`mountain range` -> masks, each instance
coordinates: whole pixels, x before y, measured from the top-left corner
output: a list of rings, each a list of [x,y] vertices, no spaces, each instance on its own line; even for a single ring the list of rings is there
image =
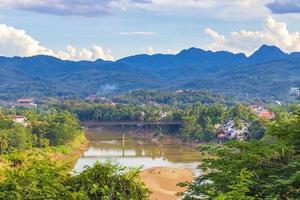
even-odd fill
[[[290,87],[300,87],[300,53],[286,53],[274,46],[263,45],[249,57],[242,53],[236,54],[225,51],[207,51],[196,48],[191,48],[174,55],[157,54],[153,55],[137,55],[124,58],[113,62],[109,61],[97,60],[93,62],[89,61],[68,61],[49,56],[40,55],[31,57],[0,57],[0,100],[10,100],[22,97],[39,97],[43,96],[64,97],[83,97],[95,94],[104,95],[121,93],[139,89],[177,90],[182,89],[209,90],[236,98],[240,100],[255,99],[276,100],[287,101],[291,98],[289,93]]]

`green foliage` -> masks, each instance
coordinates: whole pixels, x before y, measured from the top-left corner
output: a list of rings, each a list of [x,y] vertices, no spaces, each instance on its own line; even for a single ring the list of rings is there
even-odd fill
[[[300,112],[295,111],[292,113],[282,113],[275,121],[269,122],[267,129],[267,137],[261,141],[235,142],[231,142],[217,148],[203,147],[201,150],[209,151],[217,156],[217,159],[210,159],[204,160],[201,167],[204,171],[208,169],[207,173],[197,178],[196,182],[190,185],[190,195],[185,199],[195,199],[195,196],[205,195],[206,199],[298,199],[300,190],[299,187],[300,178],[299,174],[300,164],[299,149],[300,127]]]
[[[30,134],[29,130],[24,127],[23,125],[17,124],[13,127],[13,128],[6,131],[7,133],[9,144],[10,148],[20,149],[24,149],[32,147],[31,135]]]
[[[251,122],[255,121],[256,117],[250,110],[247,106],[240,104],[233,106],[229,106],[225,107],[224,105],[218,104],[207,105],[196,103],[197,104],[191,105],[184,110],[183,118],[185,123],[184,128],[181,130],[182,134],[186,135],[196,140],[205,141],[210,141],[216,138],[215,134],[217,129],[216,127],[223,123],[227,120],[234,119],[236,129],[241,129],[243,125],[241,121]],[[258,131],[253,128],[249,131]]]
[[[54,146],[58,145],[62,145],[71,140],[77,135],[81,132],[77,118],[69,112],[61,111],[59,112],[54,110],[48,114],[38,114],[28,110],[25,114],[28,126],[25,126],[21,124],[14,123],[12,120],[13,115],[0,113],[0,154],[7,152],[14,150],[14,149],[21,150],[29,149],[33,147],[47,147],[50,145]]]
[[[158,121],[160,118],[160,107],[148,105],[142,106],[122,104],[115,106],[108,104],[88,103],[76,102],[76,104],[72,102],[64,102],[64,104],[59,106],[63,109],[66,109],[76,114],[79,119],[83,121],[95,120],[96,121],[154,121]]]
[[[158,104],[169,105],[174,106],[178,108],[182,108],[189,104],[193,104],[199,102],[203,104],[225,103],[229,102],[228,98],[222,96],[208,91],[198,90],[183,90],[179,92],[171,92],[155,90],[146,90],[140,89],[142,90],[137,90],[132,92],[121,95],[116,95],[118,96],[113,97],[113,101],[124,104],[130,104],[139,105],[152,103],[154,102]]]
[[[66,175],[63,175],[61,170],[54,165],[47,161],[39,161],[30,166],[31,167],[18,168],[6,171],[4,181],[0,182],[0,199],[3,200],[37,200],[35,199],[46,200],[50,199],[55,200],[75,199],[80,195],[69,191],[69,189],[65,184],[68,178]]]
[[[288,142],[288,143],[292,144],[294,148],[297,153],[300,153],[300,109],[298,108],[299,109],[292,113],[289,113],[285,112],[280,115],[278,115],[276,121],[270,122],[267,131],[268,135],[274,136],[282,141]]]
[[[254,121],[250,124],[250,125],[248,129],[248,136],[247,134],[248,139],[253,140],[258,140],[262,139],[265,134],[266,130],[265,126],[261,121],[257,120],[256,120]]]
[[[37,138],[37,146],[48,146],[47,142],[45,139],[49,140],[50,145],[54,146],[57,145],[62,145],[74,138],[78,134],[80,130],[78,121],[76,117],[70,113],[65,111],[61,111],[59,112],[54,110],[48,114],[37,114],[27,113],[27,117],[29,122],[31,131]]]
[[[229,186],[229,191],[225,193],[222,193],[217,196],[216,196],[215,200],[255,200],[260,199],[260,198],[247,195],[250,191],[249,188],[253,184],[252,181],[254,174],[246,170],[242,170],[239,176],[236,178],[236,182]]]
[[[123,167],[107,162],[102,164],[96,163],[94,167],[86,168],[80,175],[69,176],[62,172],[65,170],[54,165],[48,160],[39,160],[29,167],[17,168],[6,171],[4,178],[0,183],[0,200],[57,200],[108,200],[112,199],[117,200],[144,200],[148,198],[149,192],[144,187],[138,179],[138,170],[129,170]]]
[[[7,151],[9,147],[9,143],[7,135],[3,132],[0,132],[0,154],[2,154],[6,151]]]
[[[110,162],[107,162],[103,164],[97,163],[92,167],[86,167],[84,171],[78,175],[70,178],[68,184],[72,189],[70,190],[83,193],[90,199],[108,200],[112,199],[121,200],[144,200],[148,199],[148,191],[140,181],[138,177],[139,170],[129,170],[119,165],[114,164]]]

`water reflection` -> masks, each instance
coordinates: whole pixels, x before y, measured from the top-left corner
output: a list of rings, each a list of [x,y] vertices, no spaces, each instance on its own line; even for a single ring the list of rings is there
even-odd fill
[[[89,149],[85,152],[77,162],[74,170],[78,172],[82,171],[85,165],[93,165],[97,161],[104,161],[107,159],[112,159],[125,166],[130,167],[140,167],[144,168],[159,167],[182,167],[191,169],[197,172],[196,169],[200,161],[201,156],[199,152],[184,145],[178,144],[168,144],[161,142],[153,142],[148,139],[126,139],[125,143],[123,146],[122,137],[122,132],[114,131],[106,131],[99,129],[95,130],[90,130],[87,135],[90,140],[91,140]]]

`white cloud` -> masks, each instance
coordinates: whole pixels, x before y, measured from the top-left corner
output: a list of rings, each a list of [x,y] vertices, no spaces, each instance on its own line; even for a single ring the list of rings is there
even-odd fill
[[[286,23],[278,22],[273,18],[269,16],[266,20],[264,25],[263,30],[257,31],[251,31],[243,30],[231,32],[229,37],[226,38],[224,35],[222,35],[210,28],[205,29],[205,33],[211,37],[215,41],[206,46],[212,50],[228,50],[234,52],[244,52],[248,55],[254,52],[257,48],[263,44],[275,45],[285,51],[290,52],[296,51],[300,51],[300,32],[289,32]]]
[[[272,0],[147,0],[130,0],[122,0],[123,7],[134,7],[150,11],[157,11],[163,13],[173,14],[189,15],[193,14],[200,15],[211,18],[219,18],[225,20],[242,20],[252,18],[257,18],[262,17],[271,12],[264,6],[268,3],[272,2]]]
[[[166,50],[166,54],[171,54],[175,55],[179,53],[179,52],[182,50],[178,48],[176,49],[168,49]]]
[[[113,57],[108,50],[104,50],[102,47],[95,45],[89,48],[77,49],[72,46],[67,46],[66,51],[55,51],[42,45],[36,40],[34,39],[23,30],[16,29],[12,27],[8,26],[4,24],[0,24],[0,54],[6,56],[22,56],[45,55],[49,55],[57,57],[62,59],[75,60],[95,60],[99,58],[106,60],[113,60]]]
[[[159,33],[153,32],[149,32],[138,31],[134,32],[120,32],[119,35],[134,36],[147,36],[152,35],[156,35]]]
[[[157,52],[152,46],[148,46],[147,49],[147,54],[148,54],[152,55],[157,53]]]

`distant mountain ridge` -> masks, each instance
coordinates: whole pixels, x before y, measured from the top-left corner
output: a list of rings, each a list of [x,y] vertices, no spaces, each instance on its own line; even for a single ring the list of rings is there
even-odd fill
[[[186,49],[175,55],[166,55],[162,54],[148,55],[144,54],[126,57],[114,62],[108,61],[104,61],[100,59],[93,62],[89,61],[68,61],[49,56],[15,57],[10,58],[6,57],[0,57],[0,99],[11,99],[22,97],[56,96],[65,97],[84,97],[93,94],[105,95],[130,91],[138,89],[154,89],[165,90],[188,89],[206,89],[232,96],[242,100],[250,98],[287,100],[290,98],[289,91],[289,87],[300,87],[300,53],[294,53],[288,54],[274,46],[263,45],[249,57],[242,53],[236,54],[225,51],[219,51],[215,52],[194,48]]]

